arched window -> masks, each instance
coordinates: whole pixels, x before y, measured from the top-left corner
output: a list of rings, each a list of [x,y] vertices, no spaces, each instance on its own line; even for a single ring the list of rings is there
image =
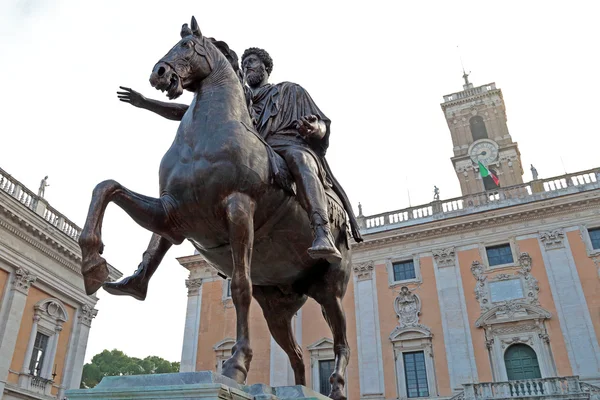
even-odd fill
[[[484,120],[481,116],[473,116],[469,121],[471,131],[474,142],[480,139],[488,138],[488,135]]]
[[[537,356],[534,350],[530,346],[523,344],[514,344],[507,349],[504,355],[507,376],[508,380],[540,379],[541,377]]]

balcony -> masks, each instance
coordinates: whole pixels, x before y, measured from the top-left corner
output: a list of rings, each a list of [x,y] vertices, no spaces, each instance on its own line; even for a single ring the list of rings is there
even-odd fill
[[[569,377],[557,377],[537,379],[484,383],[468,384],[464,384],[464,391],[451,398],[451,400],[477,400],[500,399],[541,399],[548,400],[561,399],[570,400],[579,399],[600,400],[600,388],[580,381],[578,376],[573,376]]]

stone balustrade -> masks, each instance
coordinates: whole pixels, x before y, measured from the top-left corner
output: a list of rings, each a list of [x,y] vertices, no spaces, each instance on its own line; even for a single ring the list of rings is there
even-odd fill
[[[445,102],[450,102],[467,98],[476,95],[484,93],[491,91],[496,90],[496,86],[495,83],[490,83],[476,87],[474,87],[458,92],[443,96]]]
[[[556,377],[536,379],[520,380],[497,382],[490,382],[470,384],[463,384],[464,390],[454,396],[449,400],[481,400],[504,399],[530,399],[541,398],[549,400],[552,399],[585,399],[596,400],[600,398],[600,388],[586,383],[580,382],[578,376],[571,376],[567,377]]]
[[[437,200],[427,204],[368,216],[358,215],[358,221],[363,233],[373,233],[452,217],[531,202],[589,190],[600,189],[600,168],[544,179],[535,180],[527,183],[446,200]]]
[[[24,206],[34,212],[73,240],[77,240],[81,232],[81,228],[67,218],[62,214],[48,204],[46,200],[38,196],[9,174],[0,168],[0,190],[8,194],[14,198]]]

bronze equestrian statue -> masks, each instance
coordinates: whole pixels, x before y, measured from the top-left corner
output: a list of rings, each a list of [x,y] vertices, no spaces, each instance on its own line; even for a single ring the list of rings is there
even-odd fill
[[[316,107],[294,121],[297,134],[308,140],[306,159],[317,153],[309,167],[314,167],[321,183],[333,183],[324,187],[326,211],[312,209],[302,197],[306,192],[294,169],[302,166],[290,163],[291,174],[284,159],[273,151],[262,136],[254,129],[234,52],[224,43],[203,36],[194,18],[190,27],[183,25],[181,39],[155,66],[150,77],[150,84],[174,100],[186,90],[196,93],[191,105],[165,116],[181,120],[174,142],[163,158],[159,170],[160,198],[154,198],[134,193],[113,180],[103,181],[94,190],[87,219],[79,240],[82,251],[82,271],[87,294],[92,294],[102,286],[111,292],[106,261],[102,257],[101,225],[106,207],[112,200],[140,225],[154,233],[137,274],[146,283],[172,244],[180,244],[187,238],[203,256],[222,273],[232,278],[231,289],[237,320],[237,336],[232,356],[224,363],[223,374],[241,383],[245,382],[252,357],[249,329],[249,309],[252,296],[259,302],[273,337],[289,357],[297,384],[305,384],[305,372],[301,349],[296,342],[291,327],[292,318],[310,296],[320,304],[334,338],[335,368],[331,376],[331,399],[344,399],[344,377],[349,355],[344,312],[341,303],[351,274],[348,219],[345,210],[347,199],[340,200],[340,187],[330,174],[323,157],[327,146],[328,122]],[[329,235],[339,257],[315,248],[313,229]],[[273,136],[293,136],[279,128],[270,131]],[[124,289],[119,294],[145,296],[145,291],[129,293]],[[320,220],[307,218],[307,211],[318,213]],[[354,239],[360,240],[358,229],[352,220]],[[321,145],[321,153],[316,152],[312,139]],[[251,67],[248,61],[246,77],[250,78]],[[293,146],[301,150],[303,144],[294,141]],[[266,85],[249,84],[252,90]],[[295,186],[300,198],[292,196]],[[317,250],[309,254],[307,248]]]

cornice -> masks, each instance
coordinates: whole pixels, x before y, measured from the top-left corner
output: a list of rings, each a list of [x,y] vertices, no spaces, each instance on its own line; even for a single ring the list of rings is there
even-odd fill
[[[353,250],[359,252],[387,247],[401,242],[425,239],[432,239],[447,236],[451,234],[464,234],[487,228],[495,228],[508,225],[515,222],[523,222],[547,218],[551,216],[566,214],[591,209],[597,209],[600,205],[600,197],[597,192],[595,196],[567,202],[559,202],[560,198],[555,198],[529,203],[475,213],[439,220],[432,221],[410,226],[363,236],[365,240],[361,243],[352,243]]]
[[[483,98],[488,97],[493,94],[499,94],[502,99],[501,89],[497,88],[497,89],[492,90],[477,94],[474,94],[467,97],[446,102],[440,104],[443,110],[446,111],[450,107],[458,105],[467,103],[471,103],[475,100]],[[459,91],[455,93],[460,93]]]
[[[81,270],[78,264],[73,263],[71,260],[78,262],[81,262],[81,257],[70,252],[66,254],[71,256],[69,261],[67,258],[61,257],[60,253],[49,247],[45,246],[38,240],[16,228],[16,227],[8,223],[4,220],[0,219],[0,226],[13,235],[19,238],[34,247],[38,250],[74,272],[81,275]],[[31,233],[35,233],[36,230],[30,229]]]

